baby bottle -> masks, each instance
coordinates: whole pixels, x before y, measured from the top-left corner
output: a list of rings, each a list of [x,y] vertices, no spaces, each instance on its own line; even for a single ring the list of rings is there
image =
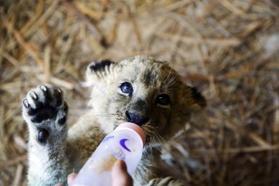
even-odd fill
[[[140,160],[142,155],[143,147],[145,136],[142,128],[135,124],[131,123],[124,123],[119,125],[116,129],[105,137],[95,151],[80,170],[72,185],[73,186],[111,186],[111,171],[113,166],[117,159],[125,161],[129,175],[135,171],[136,167]]]

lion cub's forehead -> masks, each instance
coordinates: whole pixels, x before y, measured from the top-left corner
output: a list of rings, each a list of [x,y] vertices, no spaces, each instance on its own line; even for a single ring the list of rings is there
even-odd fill
[[[151,58],[139,57],[134,57],[136,58],[132,58],[124,60],[118,63],[121,65],[121,69],[119,74],[119,78],[120,78],[127,81],[134,82],[142,82],[144,85],[149,86],[162,86],[168,84],[172,81],[176,79],[176,74],[173,69],[170,68],[165,62],[157,61]]]

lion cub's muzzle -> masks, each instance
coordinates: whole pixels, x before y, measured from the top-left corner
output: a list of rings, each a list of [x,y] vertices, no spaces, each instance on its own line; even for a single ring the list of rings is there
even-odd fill
[[[144,116],[136,112],[134,112],[126,111],[126,118],[128,122],[131,122],[136,124],[140,126],[148,122],[149,121],[149,117]]]
[[[141,126],[149,121],[148,110],[147,103],[141,99],[138,99],[138,100],[131,104],[126,112],[125,111],[126,119],[129,123],[130,122],[137,124],[140,126]]]

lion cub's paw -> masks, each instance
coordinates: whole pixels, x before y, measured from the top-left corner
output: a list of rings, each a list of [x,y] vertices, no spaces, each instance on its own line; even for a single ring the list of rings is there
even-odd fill
[[[46,143],[48,141],[52,141],[62,135],[63,136],[66,132],[65,128],[66,128],[65,122],[66,123],[68,108],[66,103],[63,99],[63,94],[61,89],[50,86],[41,85],[29,91],[26,96],[23,100],[22,105],[23,117],[28,124],[29,132],[34,134],[37,138],[38,142],[42,143]]]

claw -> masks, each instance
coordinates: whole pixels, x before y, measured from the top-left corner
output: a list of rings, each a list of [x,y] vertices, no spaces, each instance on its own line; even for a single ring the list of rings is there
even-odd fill
[[[45,102],[49,102],[47,101],[51,100],[51,98],[48,87],[44,85],[41,85],[40,88],[42,90],[45,97]]]
[[[61,105],[63,101],[62,100],[62,96],[61,92],[62,94],[61,90],[57,89],[55,89],[54,92],[54,97],[56,97],[56,105],[59,106]]]
[[[31,96],[34,100],[38,100],[38,95],[34,92],[29,93],[31,94]]]
[[[48,90],[48,88],[46,86],[42,85],[41,84],[40,88],[42,91],[47,92]]]
[[[57,90],[62,96],[63,92],[60,88],[57,88]]]
[[[23,105],[27,108],[31,107],[30,106],[30,104],[29,104],[27,99],[24,99],[23,101]]]
[[[68,105],[65,101],[64,104],[65,102],[64,106],[64,110],[67,114],[68,112]]]

